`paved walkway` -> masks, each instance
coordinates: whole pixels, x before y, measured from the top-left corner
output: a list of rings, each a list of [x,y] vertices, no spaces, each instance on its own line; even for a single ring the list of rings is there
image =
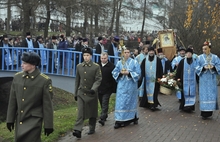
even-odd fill
[[[84,134],[88,131],[88,127],[84,127],[82,138],[80,139],[73,137],[71,132],[67,133],[65,137],[60,138],[59,142],[75,142],[79,141],[84,142],[220,142],[220,115],[219,111],[215,111],[212,118],[205,120],[201,119],[200,114],[198,100],[196,106],[196,111],[191,113],[182,112],[178,110],[179,103],[174,95],[168,96],[160,94],[159,96],[159,100],[162,106],[158,111],[153,112],[150,110],[142,108],[139,108],[139,124],[137,125],[130,124],[129,126],[123,128],[117,129],[113,129],[114,123],[114,113],[110,114],[105,126],[101,126],[97,123],[96,133],[92,135]]]

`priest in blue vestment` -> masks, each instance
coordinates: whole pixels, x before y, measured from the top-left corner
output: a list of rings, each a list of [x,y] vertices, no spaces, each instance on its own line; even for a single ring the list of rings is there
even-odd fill
[[[142,82],[144,79],[144,94],[140,102],[140,107],[143,107],[151,109],[152,111],[156,110],[156,109],[160,104],[158,100],[158,93],[160,88],[160,84],[157,81],[160,77],[161,79],[163,74],[162,69],[162,65],[160,59],[155,55],[155,51],[153,47],[150,47],[148,50],[148,54],[146,58],[142,61],[141,66],[141,77],[138,83],[139,86]]]
[[[177,66],[178,67],[180,61],[185,58],[185,48],[183,47],[179,47],[178,51],[179,55],[173,59],[172,64],[171,62],[172,69],[173,71],[176,70]],[[181,93],[182,92],[178,91],[176,92],[176,96],[179,100],[180,102],[181,98]]]
[[[138,121],[137,107],[138,105],[138,82],[141,73],[140,66],[137,61],[131,58],[130,57],[130,51],[126,49],[123,51],[124,56],[123,59],[117,62],[116,66],[112,72],[113,78],[116,80],[117,84],[116,96],[115,113],[115,124],[114,128],[116,129],[120,127],[126,126],[132,122],[137,125]]]
[[[144,59],[145,59],[148,53],[148,49],[149,45],[148,46],[147,44],[143,46],[141,50],[141,52],[138,56],[137,55],[135,59],[136,59],[140,66],[143,60]],[[138,89],[138,95],[139,97],[143,97],[144,87],[144,83],[142,80],[142,83],[140,87]]]
[[[185,48],[181,47],[178,49],[178,51],[179,55],[173,59],[171,65],[172,65],[172,69],[175,70],[176,70],[177,67],[181,59],[182,60],[184,57],[185,59]]]
[[[163,69],[163,74],[168,74],[166,73],[172,72],[171,63],[165,56],[163,53],[163,52],[162,48],[158,48],[157,51],[158,56],[161,60],[162,65]]]
[[[182,59],[179,64],[177,68],[177,70],[175,80],[180,79],[181,84],[179,87],[182,89],[181,94],[180,105],[179,109],[188,112],[190,112],[195,110],[196,94],[196,75],[195,71],[196,65],[196,60],[197,59],[193,58],[193,50],[190,48],[189,47],[186,51],[186,58]]]
[[[199,101],[200,105],[201,115],[203,119],[207,119],[207,118],[212,116],[213,112],[214,111],[219,109],[218,106],[218,96],[217,79],[216,77],[219,73],[220,75],[220,61],[217,55],[210,53],[211,47],[207,41],[207,43],[205,42],[203,48],[202,46],[203,54],[199,55],[197,59],[196,73],[199,75]]]

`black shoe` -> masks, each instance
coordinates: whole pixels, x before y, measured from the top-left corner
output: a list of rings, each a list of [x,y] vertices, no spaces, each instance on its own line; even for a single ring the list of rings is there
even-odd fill
[[[206,120],[208,118],[206,117],[202,117],[203,120]]]
[[[135,126],[136,125],[138,124],[138,120],[136,120],[133,122]]]
[[[98,121],[103,127],[105,125],[105,121],[104,120],[100,120]]]
[[[73,136],[74,136],[78,138],[81,138],[81,132],[77,130],[74,130],[73,134],[72,132]]]
[[[91,135],[95,133],[95,130],[91,130],[86,134]]]
[[[120,128],[122,126],[120,124],[116,123],[114,127],[116,129]]]
[[[154,111],[156,110],[156,107],[150,107],[151,110]]]

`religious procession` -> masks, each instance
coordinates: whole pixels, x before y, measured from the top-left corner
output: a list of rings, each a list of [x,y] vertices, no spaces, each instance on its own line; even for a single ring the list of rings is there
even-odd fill
[[[116,1],[73,1],[68,0],[64,2],[52,1],[45,2],[41,1],[31,3],[21,2],[13,5],[9,2],[4,4],[7,9],[7,17],[2,18],[6,13],[0,15],[1,28],[0,45],[0,108],[4,107],[5,111],[0,113],[0,128],[10,131],[0,133],[0,141],[10,140],[15,142],[46,141],[56,141],[66,134],[70,133],[69,141],[81,139],[88,135],[87,139],[97,138],[95,134],[106,135],[113,132],[113,137],[120,137],[133,136],[134,131],[130,131],[127,135],[115,136],[119,131],[140,126],[140,122],[146,121],[148,125],[141,125],[138,129],[148,135],[145,131],[160,120],[149,121],[151,115],[157,117],[161,114],[171,114],[184,116],[184,124],[187,120],[186,114],[194,115],[199,112],[199,116],[194,118],[205,125],[218,121],[215,117],[219,110],[218,101],[218,90],[220,70],[219,45],[219,1],[178,0],[174,1],[127,1],[120,0]],[[60,110],[54,107],[57,100],[62,100],[65,93],[57,95],[55,90],[60,86],[68,86],[70,83],[71,87],[66,87],[71,94],[68,100],[61,102],[65,105],[71,108],[67,113],[57,116]],[[169,96],[176,100],[169,103],[175,111],[164,110],[164,103]],[[54,87],[56,77],[61,77],[58,86]],[[103,131],[104,127],[111,127],[111,130]],[[157,138],[149,141],[165,141]],[[113,99],[113,110],[109,110]],[[72,123],[63,125],[67,120]],[[14,76],[7,77],[11,72]],[[21,15],[16,15],[19,10]],[[161,96],[166,99],[160,100]],[[10,10],[11,6],[16,8]],[[200,7],[204,9],[203,14]],[[163,136],[156,134],[159,138]],[[72,82],[67,82],[70,78]],[[138,134],[138,139],[142,137]],[[109,141],[105,139],[99,141]],[[171,140],[176,141],[176,137]],[[143,117],[146,112],[147,116]],[[148,141],[147,137],[144,141]]]

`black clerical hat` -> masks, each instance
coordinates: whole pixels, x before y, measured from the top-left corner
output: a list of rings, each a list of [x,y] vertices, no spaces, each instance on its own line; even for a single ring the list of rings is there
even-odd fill
[[[187,48],[186,50],[186,54],[187,52],[191,52],[193,55],[193,49],[189,48]]]
[[[157,53],[163,53],[162,48],[158,48],[157,51]]]
[[[148,49],[148,51],[155,51],[153,46],[150,46]]]
[[[179,47],[178,51],[185,51],[187,50],[183,47]]]
[[[32,34],[30,32],[26,32],[26,36],[30,36]]]

